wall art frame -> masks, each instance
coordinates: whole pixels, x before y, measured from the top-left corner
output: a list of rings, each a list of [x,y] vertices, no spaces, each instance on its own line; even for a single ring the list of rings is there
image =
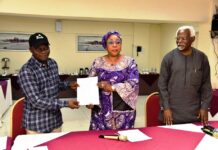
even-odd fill
[[[78,35],[77,38],[77,51],[80,52],[100,52],[98,51],[102,52],[106,50],[102,47],[101,41],[102,39],[102,36],[96,35]]]
[[[27,51],[29,49],[29,45],[28,41],[31,34],[29,33],[25,33],[9,32],[0,32],[0,51]]]

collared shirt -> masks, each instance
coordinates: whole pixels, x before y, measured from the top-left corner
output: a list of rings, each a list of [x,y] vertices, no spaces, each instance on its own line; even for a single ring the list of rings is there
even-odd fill
[[[38,61],[33,57],[22,67],[18,77],[18,81],[23,92],[25,96],[23,122],[22,126],[27,129],[43,133],[50,132],[54,129],[59,127],[63,124],[60,108],[69,106],[66,101],[59,100],[58,96],[60,89],[66,88],[69,82],[61,82],[59,77],[57,64],[54,60],[49,58],[47,62],[47,66],[43,64]]]

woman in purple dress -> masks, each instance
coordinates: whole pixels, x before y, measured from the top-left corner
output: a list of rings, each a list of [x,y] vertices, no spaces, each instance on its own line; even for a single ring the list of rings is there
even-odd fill
[[[109,32],[103,36],[102,41],[102,46],[106,49],[108,54],[104,56],[95,59],[92,65],[90,72],[90,76],[98,76],[98,86],[100,90],[100,105],[87,105],[88,108],[92,109],[90,125],[90,130],[96,130],[119,129],[124,129],[133,128],[135,120],[136,114],[136,102],[138,94],[139,88],[139,75],[138,71],[137,66],[134,59],[130,57],[120,54],[122,44],[122,40],[119,33],[115,31]]]

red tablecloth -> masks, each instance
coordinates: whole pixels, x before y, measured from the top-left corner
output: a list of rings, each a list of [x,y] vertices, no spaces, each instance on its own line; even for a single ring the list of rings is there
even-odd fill
[[[8,137],[7,140],[6,150],[11,150],[12,142],[12,138],[10,137]]]
[[[213,118],[213,116],[215,116],[218,111],[218,89],[217,89],[213,91],[213,96],[211,102],[210,112]]]
[[[102,150],[128,150],[176,150],[192,150],[196,147],[203,137],[204,135],[203,133],[191,132],[179,130],[171,129],[156,127],[152,127],[148,128],[140,128],[141,131],[152,138],[153,139],[137,142],[125,142],[113,140],[103,139],[97,138],[101,134],[114,134],[118,132],[113,130],[101,131],[94,131],[72,132],[50,141],[40,145],[40,146],[45,145],[47,146],[49,150],[70,150],[74,149],[83,150]]]
[[[209,125],[215,127],[213,128],[218,128],[218,121],[209,121],[208,123]],[[202,126],[202,123],[195,123],[193,124],[198,125]]]

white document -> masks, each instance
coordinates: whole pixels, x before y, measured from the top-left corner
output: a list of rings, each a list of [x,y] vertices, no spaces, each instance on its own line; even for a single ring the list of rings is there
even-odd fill
[[[48,147],[46,146],[40,146],[38,147],[34,147],[27,149],[30,150],[48,150]]]
[[[3,136],[5,137],[0,137],[0,150],[6,150],[7,142],[7,136]]]
[[[79,101],[79,105],[87,105],[91,104],[95,105],[99,105],[99,89],[97,85],[98,82],[98,78],[96,77],[90,77],[86,78],[77,78],[77,84],[79,84],[79,87],[77,89],[77,101]]]
[[[218,148],[218,139],[216,139],[216,138],[206,134],[202,139],[195,149],[196,150],[217,150]]]
[[[181,130],[195,132],[202,132],[200,133],[204,132],[201,130],[202,126],[198,126],[190,123],[186,124],[180,124],[172,125],[160,126],[158,126],[163,128],[174,129]]]
[[[148,136],[144,134],[144,133],[137,129],[132,129],[134,130],[129,130],[119,131],[117,132],[121,135],[127,136],[128,141],[133,142],[141,141],[150,139],[152,138]]]
[[[64,135],[70,132],[60,132],[58,133],[54,133],[38,134],[31,134],[21,135],[17,136],[15,140],[11,150],[26,150],[34,147],[41,144],[49,141]]]

